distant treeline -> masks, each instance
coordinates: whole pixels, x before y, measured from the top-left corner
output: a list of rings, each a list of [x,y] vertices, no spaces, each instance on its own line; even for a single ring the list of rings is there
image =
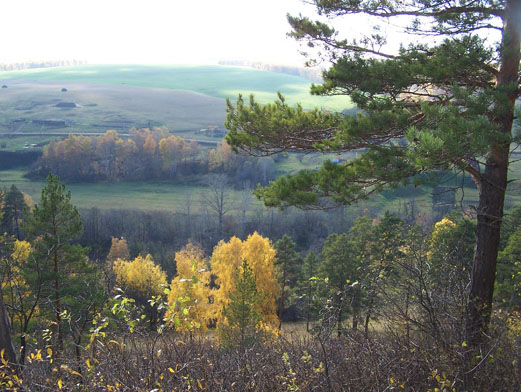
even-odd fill
[[[48,61],[32,61],[20,62],[4,63],[0,63],[0,71],[11,71],[28,69],[43,68],[57,67],[64,66],[74,66],[87,64],[87,61],[77,60],[50,60]]]
[[[233,152],[226,142],[214,149],[203,151],[197,141],[188,142],[169,133],[166,127],[157,128],[131,129],[129,138],[121,138],[116,131],[110,130],[101,136],[81,136],[69,135],[66,139],[50,143],[45,149],[42,156],[28,175],[30,177],[45,177],[49,172],[57,175],[63,180],[69,182],[93,182],[109,180],[129,180],[172,179],[196,174],[225,173],[230,177],[230,183],[237,184],[248,182],[266,184],[273,176],[274,162],[271,158],[259,159],[238,155]]]
[[[218,62],[219,65],[223,65],[240,66],[274,72],[298,76],[305,78],[314,82],[322,82],[321,71],[317,69],[315,69],[300,67],[284,65],[272,64],[255,61],[229,60],[222,60]]]

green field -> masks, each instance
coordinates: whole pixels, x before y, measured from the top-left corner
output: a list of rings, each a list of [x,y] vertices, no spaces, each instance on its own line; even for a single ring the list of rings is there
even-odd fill
[[[199,212],[204,194],[208,192],[207,188],[201,185],[174,183],[166,181],[131,181],[133,182],[67,184],[67,189],[71,191],[73,204],[80,208],[118,209],[161,210],[184,213],[188,196],[192,201],[191,210],[195,213]],[[388,209],[392,211],[398,211],[401,202],[414,199],[420,211],[430,209],[430,197],[428,189],[419,189],[409,190],[402,194],[398,191],[388,192],[373,196],[371,200],[359,203],[365,208],[376,208],[380,210]],[[25,170],[19,169],[0,171],[0,188],[8,188],[13,183],[21,190],[31,196],[36,203],[38,203],[42,187],[45,185],[44,181],[33,181],[23,177]],[[229,194],[233,204],[240,205],[239,201],[242,196],[241,192],[231,189]],[[261,208],[262,203],[251,194],[251,206]],[[292,162],[293,168],[307,166],[311,161],[303,161],[303,163]]]
[[[277,91],[283,92],[290,104],[301,103],[306,108],[319,107],[330,110],[342,110],[352,106],[346,98],[334,97],[313,97],[309,94],[310,82],[300,77],[278,73],[238,67],[214,66],[128,66],[104,65],[91,66],[63,67],[5,72],[0,72],[0,84],[6,88],[0,88],[0,133],[21,135],[30,134],[102,133],[112,128],[123,134],[133,127],[139,128],[164,125],[171,131],[185,138],[220,141],[197,131],[210,126],[217,126],[223,129],[225,118],[225,97],[235,100],[239,93],[246,95],[253,93],[259,101],[266,103],[275,100]],[[17,145],[34,142],[23,139]],[[2,138],[1,144],[13,144]],[[1,148],[12,149],[16,147],[7,146]],[[64,103],[73,107],[63,107]]]
[[[280,90],[290,104],[301,103],[305,108],[316,107],[322,107],[327,109],[342,110],[353,106],[345,98],[333,97],[312,97],[309,93],[310,82],[302,77],[272,72],[240,67],[218,66],[182,66],[108,65],[86,65],[73,67],[62,67],[4,72],[0,73],[0,81],[5,84],[12,80],[40,82],[60,82],[65,87],[70,83],[82,83],[112,85],[125,85],[146,88],[167,89],[191,92],[217,98],[229,98],[233,99],[240,93],[247,95],[252,93],[262,102],[270,102],[276,99],[276,92]]]
[[[208,188],[201,185],[183,184],[166,181],[134,181],[130,182],[67,184],[67,189],[71,191],[73,204],[80,208],[118,209],[161,210],[176,212],[184,211],[187,199],[190,195],[192,203],[191,208],[193,212],[198,212],[204,194],[208,192]],[[24,170],[0,170],[0,188],[8,188],[13,183],[22,191],[30,195],[37,204],[39,200],[41,189],[45,185],[45,181],[34,181],[23,178]],[[236,202],[242,196],[240,191],[229,190],[229,197]],[[252,206],[261,204],[251,195]]]
[[[67,188],[71,191],[73,203],[80,208],[86,208],[115,209],[120,208],[146,210],[165,210],[181,212],[185,211],[186,201],[189,196],[193,202],[191,207],[194,212],[199,211],[203,194],[208,191],[205,186],[194,183],[186,184],[170,181],[129,181],[110,183],[90,183],[68,184]],[[426,186],[416,187],[411,186],[386,191],[374,196],[369,200],[359,203],[358,207],[374,209],[396,211],[400,209],[404,202],[415,201],[418,213],[429,212],[432,206],[432,186]],[[13,184],[38,202],[41,189],[44,185],[44,181],[33,181],[22,176],[27,169],[0,170],[0,188],[6,188]],[[279,176],[285,173],[294,173],[302,169],[313,169],[333,155],[307,154],[292,154],[276,163],[276,171]],[[457,201],[465,208],[476,205],[478,197],[476,188],[466,187],[457,191],[455,196]],[[505,203],[506,209],[521,204],[521,181],[515,181],[510,184]],[[521,179],[521,161],[516,161],[511,164],[510,173],[510,179]],[[238,191],[230,190],[230,197],[237,202],[242,196]],[[442,185],[456,187],[461,183],[461,179],[456,179]],[[252,196],[252,206],[261,206],[261,202]],[[343,157],[349,159],[351,155],[347,154]]]

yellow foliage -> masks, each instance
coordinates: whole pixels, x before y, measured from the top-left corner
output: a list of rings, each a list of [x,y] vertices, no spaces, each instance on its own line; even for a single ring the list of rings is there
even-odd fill
[[[13,260],[19,265],[25,263],[28,259],[33,249],[32,248],[30,243],[26,241],[20,241],[16,240],[14,244],[14,247],[12,255]]]
[[[118,259],[129,260],[130,256],[127,242],[124,238],[119,239],[113,236],[111,247],[109,252],[107,256],[107,260],[114,261]]]
[[[118,259],[127,260],[127,262],[130,258],[129,250],[127,243],[123,238],[119,239],[115,237],[112,237],[112,242],[110,250],[107,256],[107,260],[105,265],[103,269],[105,277],[105,281],[107,289],[110,293],[114,287],[115,283],[114,264],[114,261]]]
[[[145,153],[151,156],[154,156],[156,152],[157,148],[157,144],[152,134],[148,134],[145,140],[145,142],[143,148]]]
[[[449,219],[444,217],[441,221],[437,222],[434,226],[431,237],[431,247],[433,243],[434,244],[443,243],[443,239],[446,238],[447,234],[450,233],[450,230],[456,227],[456,223]],[[430,259],[433,255],[433,251],[429,250],[427,253],[427,257]]]
[[[154,262],[150,254],[144,258],[140,255],[132,261],[127,261],[120,259],[115,260],[113,267],[117,284],[130,294],[138,295],[144,298],[150,298],[153,296],[163,294],[163,288],[166,284],[166,273],[157,265]]]
[[[262,300],[257,310],[262,316],[264,325],[277,325],[278,321],[276,313],[276,299],[281,292],[275,275],[274,262],[276,258],[276,251],[271,245],[269,239],[263,237],[256,232],[243,241],[236,237],[232,237],[229,242],[221,241],[214,249],[210,262],[212,271],[217,277],[216,283],[220,288],[214,292],[214,300],[216,307],[219,311],[217,319],[222,317],[222,309],[229,304],[229,293],[235,291],[236,270],[241,270],[244,259],[255,276],[258,292],[262,295]]]
[[[26,241],[14,241],[12,255],[8,258],[1,259],[1,267],[7,278],[2,281],[2,286],[4,297],[4,302],[9,305],[18,310],[14,317],[14,321],[22,323],[23,318],[31,311],[31,307],[24,306],[24,303],[32,298],[31,290],[23,276],[22,268],[27,262],[33,250],[30,243]]]
[[[507,331],[508,337],[509,337],[515,341],[519,342],[521,339],[521,313],[519,312],[513,311],[509,316],[507,320],[507,326],[508,330]]]
[[[206,330],[208,323],[216,317],[215,306],[210,303],[210,272],[202,250],[196,245],[189,243],[180,251],[176,253],[175,258],[177,270],[177,276],[172,280],[168,297],[168,302],[170,308],[166,315],[167,320],[171,317],[176,316],[183,321],[178,329],[185,330],[194,327]]]
[[[445,217],[443,219],[435,224],[434,232],[442,230],[446,228],[451,228],[456,226],[456,224],[451,220]]]
[[[25,193],[23,193],[24,202],[25,202],[28,207],[32,212],[33,209],[35,204],[33,198],[32,200],[31,196]]]

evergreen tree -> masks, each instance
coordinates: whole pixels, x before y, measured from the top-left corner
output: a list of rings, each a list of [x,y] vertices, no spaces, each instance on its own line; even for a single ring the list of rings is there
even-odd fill
[[[9,235],[14,235],[20,241],[22,237],[21,222],[24,216],[24,213],[28,207],[25,201],[23,193],[19,191],[17,187],[13,184],[9,190],[4,195],[4,203],[2,211],[3,213],[1,223],[2,230]]]
[[[300,278],[298,284],[298,292],[301,297],[305,299],[306,315],[306,331],[310,331],[310,322],[312,317],[312,313],[317,314],[316,309],[314,305],[316,305],[317,293],[315,279],[318,269],[318,262],[314,253],[315,252],[310,252],[304,259],[302,266]]]
[[[296,245],[289,235],[285,235],[273,245],[276,251],[276,258],[275,265],[277,269],[278,280],[281,288],[281,293],[279,305],[279,329],[280,329],[286,304],[294,289],[298,278],[301,266],[301,259],[295,248]]]
[[[453,170],[471,175],[479,190],[476,241],[466,319],[466,341],[472,347],[478,347],[486,338],[492,307],[492,300],[507,178],[515,101],[521,93],[519,86],[521,23],[521,2],[517,0],[463,0],[456,2],[437,0],[388,1],[384,0],[313,0],[319,13],[326,18],[368,16],[377,26],[378,22],[402,23],[406,15],[412,23],[404,30],[415,35],[413,42],[394,51],[388,49],[386,38],[376,30],[364,36],[344,39],[339,32],[322,21],[315,22],[304,16],[289,17],[293,37],[317,49],[320,56],[332,63],[331,68],[323,73],[324,84],[312,86],[312,93],[319,95],[347,95],[361,111],[355,116],[332,114],[317,110],[306,112],[299,106],[289,107],[282,97],[272,105],[260,106],[252,97],[248,106],[240,96],[235,106],[228,102],[227,139],[231,146],[258,155],[268,155],[283,151],[348,151],[363,149],[358,159],[345,164],[326,163],[320,170],[299,172],[296,176],[283,177],[258,192],[268,206],[324,206],[320,196],[327,196],[330,203],[352,203],[384,188],[429,180],[442,170]],[[439,39],[422,39],[430,34]],[[492,33],[483,39],[485,30]]]
[[[346,298],[348,285],[353,282],[359,280],[357,264],[356,251],[349,239],[347,234],[337,234],[335,233],[328,236],[325,242],[320,255],[321,262],[319,270],[320,277],[324,278],[327,284],[328,291],[327,295],[332,297],[335,308],[338,334],[341,335],[341,325],[344,316],[349,307],[349,300]]]
[[[40,284],[41,296],[47,302],[42,305],[52,314],[56,330],[57,349],[63,349],[64,336],[63,329],[63,319],[69,304],[75,296],[83,290],[81,282],[84,281],[84,275],[92,274],[94,270],[88,264],[85,249],[72,243],[82,234],[82,220],[76,208],[72,203],[70,191],[66,191],[64,184],[60,183],[58,177],[49,174],[46,180],[46,185],[41,192],[40,203],[36,205],[27,226],[27,231],[33,240],[34,253],[33,268],[28,265],[28,279],[34,287]]]
[[[237,268],[235,272],[235,290],[228,293],[229,302],[223,309],[224,322],[219,325],[219,334],[222,345],[226,347],[233,347],[246,348],[257,342],[261,332],[259,327],[263,317],[257,310],[262,302],[262,295],[258,290],[255,275],[245,260],[240,268]]]

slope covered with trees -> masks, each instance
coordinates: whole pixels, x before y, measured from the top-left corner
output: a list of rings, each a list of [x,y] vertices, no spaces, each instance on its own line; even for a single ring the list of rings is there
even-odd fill
[[[515,101],[519,96],[520,22],[521,5],[516,1],[462,1],[457,4],[443,1],[390,2],[386,1],[326,1],[316,0],[315,4],[320,14],[328,18],[362,15],[370,17],[375,22],[401,20],[401,16],[410,16],[406,31],[419,37],[414,43],[402,45],[398,51],[386,51],[386,38],[376,32],[367,36],[344,38],[324,21],[313,21],[304,16],[289,17],[293,37],[321,50],[333,66],[323,74],[324,84],[311,87],[315,95],[346,95],[364,112],[356,116],[344,116],[316,111],[310,112],[288,106],[282,97],[272,105],[260,106],[252,97],[248,104],[240,96],[236,105],[228,104],[228,140],[231,145],[257,155],[267,155],[282,151],[343,151],[365,148],[360,158],[343,165],[327,164],[320,170],[282,178],[258,193],[268,205],[284,207],[288,205],[328,207],[319,200],[324,195],[329,203],[352,203],[384,188],[425,181],[443,170],[462,171],[472,178],[479,190],[476,244],[467,309],[466,339],[474,348],[486,339],[490,319],[500,232],[507,181],[510,147],[514,139],[512,131]],[[436,36],[438,40],[421,40],[424,35]],[[483,31],[492,32],[486,40],[479,34]]]

